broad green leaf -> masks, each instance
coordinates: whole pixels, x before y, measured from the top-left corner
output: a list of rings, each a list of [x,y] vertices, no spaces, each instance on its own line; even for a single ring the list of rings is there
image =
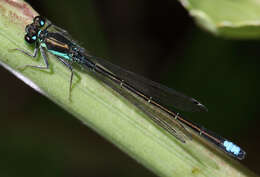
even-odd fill
[[[256,0],[180,0],[184,7],[188,10],[190,14],[201,27],[212,33],[216,35],[230,38],[245,39],[255,39],[260,37],[260,1]]]

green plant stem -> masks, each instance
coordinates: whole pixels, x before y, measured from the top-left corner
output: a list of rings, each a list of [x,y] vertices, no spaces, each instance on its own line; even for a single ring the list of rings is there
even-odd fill
[[[188,176],[208,176],[213,177],[230,176],[256,176],[237,162],[220,152],[216,152],[214,148],[202,141],[199,137],[195,136],[194,140],[184,144],[180,142],[163,130],[159,128],[147,118],[148,117],[126,100],[100,82],[89,75],[78,71],[72,92],[71,101],[68,98],[69,82],[70,72],[52,56],[48,55],[51,67],[49,71],[44,71],[32,68],[28,68],[22,71],[16,69],[26,64],[37,64],[42,63],[42,60],[35,60],[21,53],[9,50],[16,48],[21,48],[29,51],[33,50],[24,43],[24,29],[26,25],[30,23],[37,14],[29,5],[22,1],[0,1],[0,63],[21,79],[31,86],[35,88],[54,102],[62,107],[84,123],[106,138],[132,157],[158,175],[163,176],[183,177]]]

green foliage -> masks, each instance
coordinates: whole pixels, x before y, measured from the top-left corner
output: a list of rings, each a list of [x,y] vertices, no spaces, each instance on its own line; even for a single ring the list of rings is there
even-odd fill
[[[260,2],[253,0],[235,0],[237,1],[229,0],[216,0],[218,1],[210,0],[180,0],[184,7],[188,10],[190,14],[201,27],[212,33],[216,35],[230,38],[245,39],[254,39],[260,37],[260,27],[259,29],[260,21]]]

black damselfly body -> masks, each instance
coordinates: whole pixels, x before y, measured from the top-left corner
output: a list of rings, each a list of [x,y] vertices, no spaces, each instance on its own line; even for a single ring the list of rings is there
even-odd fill
[[[39,49],[44,61],[45,66],[26,65],[25,67],[32,67],[42,69],[48,69],[49,67],[46,51],[57,57],[71,72],[69,93],[71,93],[72,82],[73,78],[73,68],[71,64],[76,63],[106,79],[105,83],[109,85],[111,83],[116,84],[120,89],[110,86],[122,94],[124,90],[134,96],[129,100],[146,113],[147,113],[152,120],[171,134],[184,143],[185,143],[186,139],[185,137],[191,137],[185,126],[193,130],[220,149],[229,155],[241,160],[245,157],[246,153],[238,146],[224,138],[184,118],[167,108],[168,105],[184,111],[207,111],[207,108],[195,99],[186,96],[158,83],[149,80],[132,72],[123,69],[105,60],[94,57],[86,53],[85,49],[79,46],[70,36],[66,31],[54,25],[48,20],[40,16],[36,16],[31,24],[27,25],[25,29],[25,41],[36,46],[33,54],[21,49],[14,49],[32,57],[36,57]],[[162,115],[150,108],[150,110],[146,109],[148,107],[134,103],[141,100],[162,112]]]

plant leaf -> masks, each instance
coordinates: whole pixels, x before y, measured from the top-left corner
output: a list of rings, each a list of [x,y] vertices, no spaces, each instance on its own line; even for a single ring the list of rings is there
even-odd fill
[[[259,12],[260,6],[260,2],[255,0],[216,0],[218,1],[210,0],[180,0],[183,6],[188,10],[190,14],[201,27],[212,33],[216,35],[230,38],[245,39],[255,39],[260,37],[260,10]]]

